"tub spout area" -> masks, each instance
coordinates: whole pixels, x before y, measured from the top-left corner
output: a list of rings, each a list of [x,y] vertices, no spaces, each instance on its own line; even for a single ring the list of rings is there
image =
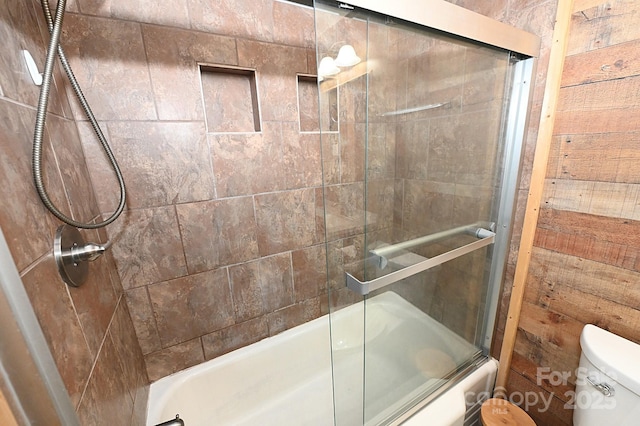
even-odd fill
[[[175,419],[172,419],[162,423],[157,424],[156,426],[185,426],[185,422],[181,419],[180,419],[178,414],[177,413]]]
[[[155,426],[185,426],[184,422],[185,421],[181,419],[179,414],[176,414],[176,418],[174,419],[168,420],[165,422],[159,423]]]

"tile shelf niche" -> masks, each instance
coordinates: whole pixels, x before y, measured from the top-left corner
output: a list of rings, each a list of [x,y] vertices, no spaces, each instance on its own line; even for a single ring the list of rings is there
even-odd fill
[[[202,88],[202,92],[207,129],[208,133],[239,133],[261,132],[259,105],[258,100],[255,70],[233,67],[210,65],[199,65]]]

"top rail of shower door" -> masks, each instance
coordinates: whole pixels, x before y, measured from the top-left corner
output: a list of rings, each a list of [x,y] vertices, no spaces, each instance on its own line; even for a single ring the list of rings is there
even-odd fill
[[[495,232],[484,227],[493,228],[493,224],[479,222],[473,224],[459,227],[388,246],[370,251],[376,259],[379,267],[386,266],[387,256],[420,245],[441,240],[445,238],[457,235],[466,234],[475,236],[478,240],[399,270],[369,281],[361,281],[346,272],[346,282],[349,289],[361,295],[366,295],[373,291],[425,271],[446,262],[462,256],[494,243],[495,239]]]

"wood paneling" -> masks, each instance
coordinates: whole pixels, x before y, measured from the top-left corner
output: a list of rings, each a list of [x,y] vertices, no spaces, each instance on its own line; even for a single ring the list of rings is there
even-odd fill
[[[556,231],[578,233],[584,236],[597,238],[599,240],[609,242],[613,242],[640,248],[640,222],[622,219],[598,216],[543,208],[540,213],[538,225],[538,230],[542,228]]]
[[[640,128],[640,107],[616,108],[598,110],[562,111],[558,113],[556,123],[556,129],[559,134],[563,134],[625,132],[631,132]]]
[[[526,205],[526,209],[516,269],[512,288],[504,333],[504,339],[500,355],[500,365],[497,375],[496,386],[503,388],[507,380],[521,312],[527,273],[529,266],[537,219],[540,205],[543,194],[543,186],[546,173],[546,167],[551,149],[554,125],[558,103],[558,98],[569,29],[573,0],[558,3],[550,53],[550,58],[545,85],[545,92],[542,107],[542,111],[534,157],[530,188]]]
[[[640,342],[640,169],[640,18],[640,2],[633,0],[576,0],[556,119],[544,187],[531,255],[508,388],[554,395],[554,400],[565,401],[575,382],[575,370],[578,366],[580,353],[579,337],[584,324],[592,323],[636,342]],[[530,409],[529,414],[541,424],[571,424],[571,410],[557,403],[543,412]],[[541,368],[570,373],[567,382],[560,385],[546,382],[538,376]]]
[[[640,174],[636,168],[640,159],[640,131],[631,131],[633,132],[559,135],[555,136],[549,163],[547,169],[547,178],[566,179],[607,182],[640,183]]]
[[[635,0],[609,0],[583,2],[586,8],[573,14],[571,35],[569,39],[568,56],[640,39],[640,25],[636,25],[640,20],[640,3]]]
[[[563,87],[636,76],[640,74],[640,39],[597,50],[569,56],[566,59],[561,83]]]

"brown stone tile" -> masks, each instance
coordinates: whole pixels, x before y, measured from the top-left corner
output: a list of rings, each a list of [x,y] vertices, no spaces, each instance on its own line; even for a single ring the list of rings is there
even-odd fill
[[[293,279],[290,252],[277,255],[244,264],[231,267],[229,269],[236,318],[236,322],[242,322],[289,305],[294,302],[293,289]]]
[[[312,320],[321,316],[320,309],[320,301],[317,297],[279,310],[267,315],[269,326],[269,332],[271,336],[275,335],[284,331]]]
[[[200,72],[205,113],[208,132],[254,132],[260,130],[260,122],[255,81],[255,73],[251,71],[241,71],[234,69],[215,68],[201,67]]]
[[[148,67],[146,59],[140,25],[132,22],[68,14],[65,18],[62,37],[68,59],[91,107],[98,120],[148,120],[157,118]],[[71,104],[76,118],[81,120],[86,119],[76,100],[72,100]]]
[[[468,48],[465,59],[465,79],[463,95],[463,106],[475,105],[480,107],[492,101],[501,102],[505,94],[505,85],[507,69],[509,64],[507,52],[503,52],[481,47]]]
[[[93,354],[97,355],[108,328],[110,322],[117,305],[117,298],[111,282],[111,277],[109,269],[110,264],[101,256],[90,264],[87,281],[79,287],[69,287],[68,291],[71,296],[77,314],[82,326],[86,340]],[[82,231],[85,241],[98,241],[98,236],[96,231]]]
[[[120,297],[124,292],[115,261],[111,252],[111,250],[107,250],[102,256],[109,265],[106,267],[110,274],[112,286],[117,297]],[[106,243],[108,241],[108,237],[106,237],[106,232],[103,227],[100,233],[104,233],[105,237],[101,237],[100,240],[102,243]]]
[[[313,77],[298,76],[298,103],[300,130],[302,132],[320,132],[320,113],[319,108],[324,112],[323,116],[329,116],[329,111],[326,111],[325,105],[319,106],[319,96],[317,79]],[[328,131],[329,120],[323,123],[323,130]],[[328,108],[327,96],[323,94],[322,98],[326,103]]]
[[[147,287],[141,287],[129,289],[125,293],[125,297],[129,310],[133,326],[134,327],[138,342],[143,354],[148,354],[161,349],[161,344],[156,323],[148,294]]]
[[[48,197],[55,207],[59,210],[66,216],[78,219],[81,210],[88,212],[91,210],[96,210],[95,202],[91,203],[92,208],[77,208],[73,210],[71,208],[65,185],[73,186],[73,182],[70,182],[69,176],[78,177],[75,172],[66,173],[66,183],[63,176],[56,153],[53,148],[54,144],[65,145],[60,141],[64,141],[68,138],[73,145],[74,138],[77,142],[77,135],[67,135],[65,131],[57,131],[65,127],[58,125],[62,120],[49,114],[50,120],[47,121],[43,137],[42,148],[42,177],[44,186]],[[58,225],[58,222],[54,215],[47,210],[45,214],[51,217]],[[58,136],[57,141],[52,141],[51,134],[55,132]],[[78,184],[78,186],[86,186],[90,181]],[[58,147],[58,152],[66,151],[63,147]],[[82,161],[77,152],[73,156]],[[78,191],[74,191],[74,195],[78,196]],[[93,202],[93,197],[90,196],[89,200]],[[89,223],[92,218],[86,219]]]
[[[222,0],[214,2],[203,0],[187,0],[191,18],[191,25],[193,29],[206,32],[269,41],[273,40],[274,25],[273,20],[273,0]]]
[[[431,120],[430,134],[429,138],[427,176],[429,180],[433,180],[441,182],[455,182],[455,172],[457,168],[456,159],[457,151],[460,146],[460,142],[463,138],[463,126],[461,125],[459,116],[450,116]]]
[[[344,270],[345,272],[344,263],[344,254],[345,240],[336,240],[327,244],[327,267],[328,277],[327,281],[328,289],[332,290],[344,287],[345,283]]]
[[[341,127],[348,123],[364,123],[367,118],[367,91],[366,76],[362,76],[347,83],[341,86],[339,92],[339,119]]]
[[[217,194],[219,198],[254,194],[281,190],[286,188],[283,159],[282,123],[264,122],[262,133],[254,134],[240,134],[208,135],[211,147],[211,153],[216,183]]]
[[[219,269],[172,280],[148,286],[149,294],[157,324],[160,339],[164,348],[180,343],[229,326],[234,323],[233,308],[229,282],[226,269]]]
[[[229,272],[236,322],[239,323],[261,316],[265,311],[264,303],[260,284],[260,269],[257,261],[229,267]]]
[[[264,256],[289,250],[301,248],[312,245],[320,241],[316,226],[316,207],[315,192],[312,188],[268,194],[255,196],[255,208],[256,212],[258,244],[260,255]]]
[[[395,197],[394,186],[394,180],[390,179],[384,180],[373,180],[368,183],[366,213],[367,211],[367,231],[393,227],[393,214]]]
[[[317,73],[317,55],[315,47],[314,49],[307,49],[307,73],[312,75],[316,75]],[[336,90],[336,94],[337,96],[337,92]]]
[[[243,262],[258,257],[258,248],[256,226],[253,203],[251,197],[244,197],[224,200],[178,205],[177,209],[188,267],[191,273],[204,271],[226,265]]]
[[[205,359],[212,359],[234,350],[256,342],[269,336],[268,327],[268,323],[266,317],[262,316],[251,320],[234,325],[202,337]]]
[[[307,49],[238,39],[237,44],[239,66],[253,68],[257,70],[257,82],[261,114],[264,121],[289,121],[298,122],[297,73],[307,73]]]
[[[118,182],[106,155],[99,142],[90,123],[85,121],[76,122],[84,156],[98,208],[101,213],[114,212],[119,204],[120,194]],[[113,147],[106,122],[99,123],[102,132],[113,151]],[[119,167],[124,159],[120,155],[114,154]],[[130,189],[127,181],[125,179],[125,186],[127,191]],[[131,197],[128,197],[127,202],[131,202]]]
[[[0,207],[0,224],[18,269],[22,270],[50,249],[56,225],[50,215],[42,204],[35,190],[31,176],[31,143],[32,127],[35,120],[35,113],[30,109],[15,104],[0,100],[0,168],[0,180],[9,184],[0,186],[0,196],[3,201]],[[48,161],[44,165],[44,179],[57,174],[55,165]],[[47,187],[62,188],[60,178],[56,180],[46,180]],[[32,225],[38,223],[37,229]]]
[[[171,374],[203,362],[204,358],[202,346],[200,337],[150,354],[145,356],[147,371],[149,378],[152,382]]]
[[[40,88],[35,86],[29,76],[21,50],[25,49],[29,51],[41,70],[44,68],[46,43],[43,41],[44,21],[39,3],[26,0],[14,0],[11,4],[7,4],[0,14],[0,38],[7,52],[0,57],[0,91],[5,97],[30,106],[37,106]],[[58,115],[62,115],[69,109],[65,91],[58,90],[58,85],[54,83],[51,87],[48,110]],[[48,42],[49,35],[47,31],[46,36]]]
[[[292,264],[290,252],[287,252],[258,260],[260,274],[259,278],[262,297],[266,311],[270,312],[290,305],[294,302]]]
[[[150,23],[174,27],[189,28],[190,24],[188,10],[186,0],[179,0],[168,3],[156,3],[134,2],[119,0],[111,0],[107,1],[95,0],[76,0],[80,7],[83,14],[115,18],[121,20]]]
[[[93,363],[93,357],[85,339],[80,321],[75,312],[65,284],[58,277],[57,268],[52,256],[48,256],[39,262],[22,277],[22,281],[29,297],[50,349],[68,393],[74,406],[78,405]]]
[[[315,47],[314,17],[314,9],[288,2],[283,2],[273,1],[273,41],[279,43],[291,46],[299,46],[313,48]]]
[[[334,132],[338,132],[339,128],[339,124],[338,120],[339,116],[338,93],[338,88],[319,92],[319,112],[317,108],[313,109],[309,108],[310,113],[317,113],[315,117],[309,113],[309,119],[314,119],[319,122],[320,128],[323,133]]]
[[[135,401],[137,395],[141,389],[148,386],[149,382],[147,377],[146,368],[143,355],[137,340],[132,321],[124,297],[119,302],[109,330],[109,335],[116,351],[120,367],[123,373],[123,379],[133,401]]]
[[[364,185],[362,182],[353,183],[338,185],[325,186],[324,191],[324,202],[326,214],[326,234],[329,241],[364,233],[365,222]]]
[[[368,29],[368,47],[366,52],[361,53],[361,58],[365,57],[375,65],[375,72],[369,73],[368,90],[368,107],[369,123],[376,122],[396,122],[398,117],[382,115],[386,113],[397,110],[398,97],[396,96],[398,80],[404,78],[404,69],[398,66],[398,58],[399,53],[395,48],[395,40],[389,35],[392,31],[391,26],[371,22]]]
[[[516,27],[532,33],[540,35],[543,46],[549,46],[552,41],[551,37],[553,30],[555,19],[557,4],[535,0],[512,0],[505,22]],[[538,71],[545,75],[547,71]],[[542,69],[546,70],[546,67]]]
[[[106,424],[128,424],[133,411],[133,400],[127,388],[119,362],[117,352],[110,339],[106,339],[92,373],[84,395],[77,410],[78,417],[81,424],[91,425]]]
[[[340,174],[342,183],[360,181],[364,180],[366,160],[365,154],[366,148],[366,125],[353,123],[343,123],[340,128],[340,146],[341,172]]]
[[[78,13],[80,12],[78,5],[78,0],[69,0],[66,4],[66,10],[67,12]],[[55,13],[55,10],[57,6],[57,0],[53,0],[49,2],[52,13]],[[39,4],[38,6],[35,7],[39,7]]]
[[[109,235],[114,244],[111,249],[125,290],[135,287],[166,280],[186,275],[187,271],[175,210],[173,206],[150,209],[126,211],[109,229]]]
[[[413,121],[414,120],[398,123],[397,128],[396,150],[397,154],[397,174],[399,178],[414,179],[426,179],[428,176],[428,159],[429,151],[428,146],[430,126],[430,120],[423,120]]]
[[[283,123],[283,140],[284,144],[283,151],[284,156],[283,161],[286,188],[290,189],[322,186],[321,142],[320,144],[320,134],[300,134],[297,129],[297,125],[293,123]]]
[[[325,245],[318,245],[298,250],[292,252],[292,262],[294,278],[294,289],[295,301],[298,302],[316,297],[327,289],[327,273],[326,250]]]
[[[456,184],[491,186],[495,179],[495,162],[498,155],[500,136],[500,118],[502,114],[501,108],[481,110],[460,115],[460,122],[462,126],[462,137],[455,146],[456,150],[453,156],[454,168],[456,175]]]
[[[395,28],[390,31],[389,35],[394,47],[393,47],[396,52],[398,62],[403,63],[413,57],[421,54],[429,50],[437,41],[437,37],[434,37],[434,33],[426,34],[415,31],[409,32],[402,28]]]
[[[506,0],[502,0],[491,2],[479,2],[472,0],[446,0],[466,9],[468,9],[496,20],[502,20],[505,18],[505,14],[509,7],[508,3],[512,3]]]
[[[393,225],[395,229],[402,229],[403,223],[402,224],[403,219],[404,197],[404,179],[396,179],[394,186],[394,212]]]
[[[132,426],[146,426],[147,412],[147,407],[149,396],[150,387],[148,384],[147,386],[141,387],[137,390],[134,402],[134,406],[132,416],[129,424]],[[146,369],[145,372],[146,375]]]
[[[154,26],[144,25],[142,26],[153,89],[159,118],[163,120],[202,120],[204,116],[202,101],[199,67],[197,63],[237,65],[237,58],[235,40],[231,38],[197,32]]]
[[[396,175],[396,127],[394,123],[387,124],[385,123],[369,123],[368,134],[367,175],[368,179],[393,179]]]
[[[493,188],[488,188],[480,186],[471,185],[467,186],[463,185],[457,185],[453,208],[453,222],[460,225],[469,224],[478,221],[485,220],[489,220],[491,213],[491,207],[493,200]]]
[[[407,67],[407,108],[440,103],[445,103],[449,106],[460,104],[465,75],[465,56],[467,49],[466,45],[459,42],[441,38],[432,43],[428,50],[409,59]],[[411,114],[411,118],[421,118],[444,114],[448,108],[442,107],[423,111]]]
[[[323,133],[319,136],[321,137],[322,152],[321,154],[322,162],[323,184],[328,185],[340,183],[340,137],[338,133]]]
[[[404,191],[403,231],[407,232],[407,237],[416,237],[443,230],[452,226],[454,194],[454,185],[450,184],[437,185],[437,184],[428,185],[425,181],[407,180],[405,182]]]
[[[127,186],[129,209],[145,208],[212,199],[215,195],[213,177],[204,125],[199,123],[123,122],[109,123],[108,127],[112,149],[118,161]],[[117,204],[119,194],[110,165],[103,165],[100,170],[92,172],[97,194],[115,192],[113,200],[100,205],[104,210]],[[84,144],[91,157],[102,156],[101,147],[92,140]]]
[[[321,53],[326,52],[331,45],[338,41],[337,38],[336,24],[340,17],[339,15],[335,14],[332,8],[322,7],[319,3],[314,10],[315,18],[316,35],[317,39],[316,41]]]
[[[343,308],[354,304],[363,301],[364,297],[359,295],[347,288],[343,286],[343,288],[335,289],[330,290],[328,297],[329,299],[328,310],[330,313],[335,312]]]
[[[334,251],[337,247],[340,251],[338,269],[332,269],[333,263],[330,263],[329,273],[332,280],[331,284],[337,284],[338,289],[345,286],[345,277],[344,272],[347,272],[355,276],[359,276],[365,279],[364,272],[365,265],[364,260],[369,253],[365,246],[365,235],[361,234],[353,237],[346,238],[336,242],[331,246]]]

